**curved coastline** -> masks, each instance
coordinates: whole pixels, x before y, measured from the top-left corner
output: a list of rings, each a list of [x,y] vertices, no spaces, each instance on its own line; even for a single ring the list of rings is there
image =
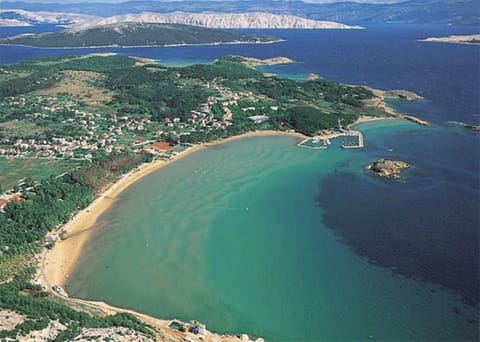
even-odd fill
[[[192,146],[181,152],[169,160],[157,160],[151,163],[143,164],[128,173],[97,196],[89,206],[75,214],[70,221],[49,233],[56,236],[62,231],[66,232],[65,238],[59,241],[49,250],[44,248],[39,257],[36,280],[45,290],[61,297],[74,306],[80,306],[89,310],[95,310],[107,314],[122,312],[129,312],[158,329],[166,329],[171,320],[158,318],[137,312],[113,306],[104,302],[84,300],[70,297],[63,287],[67,281],[71,272],[75,268],[82,253],[83,248],[95,231],[95,224],[98,218],[114,203],[116,198],[126,189],[145,176],[189,155],[205,148],[237,140],[258,136],[292,136],[303,140],[306,136],[297,132],[266,130],[268,131],[253,131],[221,140]],[[221,340],[238,340],[232,336],[214,334],[217,338],[221,336]],[[56,292],[51,289],[55,284],[62,287],[61,293]]]
[[[166,327],[165,322],[170,322],[143,314],[110,305],[103,302],[90,301],[72,298],[62,289],[61,293],[57,293],[51,289],[55,284],[63,288],[68,279],[70,274],[76,266],[81,255],[83,248],[95,231],[95,224],[97,220],[115,201],[117,197],[127,188],[145,176],[193,153],[207,147],[245,138],[257,136],[268,136],[283,135],[296,137],[300,139],[309,138],[299,132],[291,131],[283,131],[267,130],[265,131],[254,131],[212,142],[194,145],[179,153],[173,158],[169,160],[157,160],[151,163],[143,164],[126,174],[99,194],[89,206],[75,214],[70,221],[50,232],[51,235],[57,236],[64,230],[65,238],[57,242],[51,250],[44,249],[40,255],[36,278],[36,282],[43,286],[45,290],[60,296],[73,305],[81,305],[98,310],[105,313],[120,312],[129,312],[146,321],[159,322],[151,325]],[[391,119],[400,119],[412,121],[422,125],[429,125],[419,119],[399,114],[384,101],[386,96],[377,96],[374,105],[383,108],[388,116],[360,116],[354,123],[347,125],[349,129],[364,122]]]
[[[54,230],[51,234],[57,234],[62,230],[66,232],[65,239],[58,241],[51,250],[44,250],[41,255],[40,264],[38,271],[38,278],[43,286],[49,289],[54,285],[58,285],[63,287],[67,280],[69,275],[76,265],[81,253],[83,247],[90,237],[94,230],[94,225],[96,221],[115,201],[116,197],[132,184],[147,175],[204,148],[236,140],[256,136],[263,136],[282,135],[295,136],[299,138],[306,138],[303,134],[295,132],[271,131],[252,131],[241,135],[230,137],[226,139],[203,144],[194,145],[176,155],[173,159],[167,160],[157,160],[152,163],[144,164],[131,171],[96,197],[94,201],[86,208],[80,211],[69,221],[64,225]]]

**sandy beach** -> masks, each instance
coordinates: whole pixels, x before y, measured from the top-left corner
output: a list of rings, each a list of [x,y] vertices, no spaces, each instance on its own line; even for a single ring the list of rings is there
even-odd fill
[[[400,118],[395,117],[379,116],[359,116],[359,117],[356,121],[351,124],[348,125],[347,128],[350,129],[354,128],[357,125],[364,123],[374,121],[385,120],[389,120],[402,119]]]
[[[204,148],[227,142],[255,136],[292,136],[301,139],[305,138],[304,134],[293,132],[269,131],[255,131],[213,142],[195,145],[181,152],[169,160],[159,160],[141,165],[128,173],[101,193],[89,206],[75,215],[69,222],[49,233],[49,235],[56,235],[63,231],[67,232],[65,238],[57,242],[51,250],[44,248],[40,256],[39,266],[37,270],[37,279],[46,290],[65,299],[72,307],[92,312],[104,314],[112,314],[122,312],[131,313],[153,327],[156,331],[161,333],[155,340],[163,340],[161,335],[167,336],[173,341],[182,341],[186,337],[175,330],[167,328],[171,320],[160,319],[137,312],[113,306],[103,302],[83,300],[74,298],[67,298],[68,294],[64,291],[60,295],[52,290],[52,286],[57,285],[63,287],[81,255],[83,247],[95,230],[95,223],[99,216],[103,213],[114,203],[117,196],[128,187],[146,175]],[[247,335],[238,336],[222,335],[208,332],[205,341],[250,341]],[[189,334],[192,340],[197,341],[196,336]]]
[[[42,285],[49,291],[54,284],[63,287],[76,264],[82,252],[83,247],[95,229],[95,223],[101,214],[103,213],[114,203],[117,196],[128,187],[146,175],[204,148],[222,143],[254,136],[286,135],[301,138],[306,138],[303,134],[292,132],[270,131],[255,131],[232,137],[223,140],[202,144],[192,146],[176,155],[175,157],[169,160],[158,160],[151,163],[143,164],[137,168],[131,171],[108,188],[102,193],[86,208],[78,213],[68,222],[54,231],[49,233],[49,235],[55,235],[62,231],[66,232],[64,240],[59,240],[51,250],[46,249],[42,252],[37,277]]]
[[[158,160],[151,163],[144,164],[126,174],[119,180],[108,188],[102,193],[86,208],[78,213],[67,223],[49,234],[55,234],[63,230],[66,234],[65,239],[58,241],[52,249],[43,251],[39,271],[39,278],[42,284],[48,289],[55,285],[63,286],[81,254],[82,249],[94,230],[94,225],[99,216],[108,209],[120,193],[132,184],[146,175],[188,155],[204,147],[201,145],[195,145],[180,153],[171,160]]]

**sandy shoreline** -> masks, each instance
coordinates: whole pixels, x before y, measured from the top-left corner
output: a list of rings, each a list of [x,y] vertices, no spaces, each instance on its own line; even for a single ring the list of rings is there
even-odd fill
[[[46,290],[65,299],[72,307],[90,312],[101,312],[105,314],[111,314],[123,312],[131,313],[153,327],[159,334],[155,340],[162,340],[161,334],[165,334],[175,340],[183,340],[185,336],[178,332],[168,328],[171,319],[158,318],[134,311],[113,306],[101,301],[92,301],[73,298],[67,298],[68,294],[66,292],[59,294],[52,291],[52,286],[58,285],[63,288],[70,274],[75,267],[81,255],[83,248],[95,230],[95,221],[114,203],[116,198],[127,188],[145,176],[189,155],[205,148],[250,137],[261,136],[288,136],[300,139],[309,138],[304,134],[292,131],[287,132],[269,130],[267,131],[254,131],[217,141],[202,144],[194,145],[179,153],[173,158],[169,160],[158,160],[152,163],[143,164],[128,173],[101,193],[89,206],[76,214],[69,222],[49,233],[48,235],[57,235],[61,230],[66,232],[65,239],[58,241],[51,250],[44,249],[41,254],[36,279]],[[215,334],[209,331],[204,341],[237,341],[241,340],[250,341],[247,335],[242,335],[242,339],[236,336]],[[388,119],[396,119],[391,117],[360,117],[348,127],[352,127],[363,122]],[[196,341],[195,336],[190,336]]]
[[[98,196],[88,207],[77,213],[70,221],[50,234],[54,234],[64,230],[66,233],[66,238],[57,242],[51,250],[43,251],[39,272],[39,278],[42,284],[49,289],[54,285],[58,285],[63,286],[68,278],[69,274],[75,266],[83,247],[94,230],[94,225],[99,216],[109,208],[121,192],[138,180],[146,175],[188,155],[204,147],[201,145],[196,145],[180,153],[173,159],[165,161],[163,160],[158,160],[153,163],[143,164],[128,173]]]
[[[401,118],[395,117],[389,116],[391,117],[383,116],[359,116],[359,117],[356,121],[351,124],[350,124],[346,127],[349,129],[351,129],[360,124],[368,122],[383,120],[401,120]]]
[[[143,164],[137,168],[131,171],[115,183],[109,187],[102,193],[86,208],[78,213],[69,221],[65,225],[48,234],[52,235],[58,234],[62,230],[66,232],[65,240],[59,240],[51,250],[44,250],[41,255],[40,264],[37,277],[42,285],[49,290],[54,285],[64,286],[70,274],[76,265],[82,252],[83,247],[95,230],[94,224],[100,216],[112,205],[119,194],[135,182],[147,175],[189,155],[204,148],[232,141],[254,136],[286,135],[301,138],[306,138],[303,134],[292,132],[270,131],[255,131],[232,137],[222,140],[203,144],[195,145],[181,152],[169,161],[159,160],[152,163]]]

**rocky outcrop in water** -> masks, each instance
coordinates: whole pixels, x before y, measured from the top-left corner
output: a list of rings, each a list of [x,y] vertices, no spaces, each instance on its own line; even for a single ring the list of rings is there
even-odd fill
[[[384,97],[387,98],[399,98],[404,100],[411,101],[422,99],[422,97],[415,93],[411,91],[405,90],[389,90],[384,92]]]
[[[393,179],[399,179],[401,171],[405,169],[410,167],[411,165],[403,161],[387,159],[381,158],[371,164],[366,168],[374,173],[379,176],[388,178]]]

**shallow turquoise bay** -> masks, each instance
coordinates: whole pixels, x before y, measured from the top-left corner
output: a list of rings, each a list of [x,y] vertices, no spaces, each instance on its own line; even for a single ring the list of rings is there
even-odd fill
[[[387,268],[378,267],[356,254],[323,221],[323,213],[316,200],[318,196],[336,197],[336,193],[322,193],[319,186],[326,176],[345,172],[365,177],[366,182],[384,182],[367,173],[364,167],[381,153],[387,153],[395,139],[406,132],[414,133],[422,129],[412,124],[393,120],[360,125],[367,139],[365,151],[350,151],[339,149],[336,143],[328,150],[310,150],[296,147],[297,138],[281,136],[256,137],[238,140],[208,148],[195,153],[143,178],[121,194],[118,200],[97,222],[96,232],[87,246],[78,267],[68,280],[67,289],[72,296],[105,301],[114,305],[130,308],[164,318],[196,319],[205,323],[209,329],[224,333],[245,333],[277,341],[362,340],[442,340],[474,339],[477,333],[475,309],[463,303],[458,295],[437,285],[407,278]],[[344,205],[352,205],[346,197]]]

